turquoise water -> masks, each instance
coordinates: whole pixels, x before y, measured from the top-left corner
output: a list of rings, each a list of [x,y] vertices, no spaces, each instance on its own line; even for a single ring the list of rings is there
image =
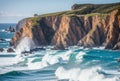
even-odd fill
[[[120,58],[120,51],[116,51],[108,50],[103,49],[103,47],[91,49],[84,49],[81,47],[74,46],[69,48],[67,49],[69,50],[50,50],[51,46],[47,46],[49,47],[45,47],[46,50],[35,51],[33,54],[29,54],[28,56],[23,55],[16,52],[17,53],[8,53],[4,52],[0,53],[0,81],[59,81],[57,80],[64,81],[107,81],[120,81],[120,71],[119,73],[120,67],[120,63],[117,62],[117,59]],[[0,38],[9,39],[12,37],[14,33],[11,33],[0,31]],[[9,40],[7,40],[4,44],[0,42],[0,47],[4,47],[6,49],[8,46]],[[1,30],[5,27],[1,28]]]
[[[11,38],[12,38],[14,33],[7,32],[5,31],[8,27],[12,26],[10,27],[13,27],[17,24],[11,24],[7,23],[9,24],[0,24],[0,38],[4,39],[5,40],[7,41],[0,42],[0,47],[5,48],[7,48],[9,46],[9,42]]]

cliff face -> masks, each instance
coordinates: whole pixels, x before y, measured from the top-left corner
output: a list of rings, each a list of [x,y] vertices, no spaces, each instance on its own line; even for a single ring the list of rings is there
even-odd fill
[[[11,40],[10,45],[16,47],[19,43],[24,37],[28,37],[34,41],[36,45],[40,46],[43,45],[55,45],[55,49],[64,49],[64,47],[75,45],[83,46],[85,47],[102,46],[102,45],[106,47],[106,49],[120,49],[120,20],[119,9],[118,9],[111,11],[112,12],[106,14],[96,13],[84,15],[54,15],[37,17],[24,19],[18,23],[17,27],[15,28],[17,29],[15,34],[13,38]],[[68,13],[69,12],[65,13],[68,14]]]
[[[78,45],[88,47],[93,46],[97,46],[104,45],[107,49],[111,49],[114,48],[115,44],[120,41],[119,38],[120,30],[120,26],[119,21],[120,23],[119,16],[115,15],[118,13],[118,10],[115,10],[108,15],[97,15],[92,17],[92,28],[88,34],[79,41]]]

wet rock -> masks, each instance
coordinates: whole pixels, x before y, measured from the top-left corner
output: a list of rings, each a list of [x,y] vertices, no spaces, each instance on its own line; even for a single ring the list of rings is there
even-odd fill
[[[45,48],[44,48],[40,47],[42,48],[36,48],[29,51],[33,52],[34,51],[45,50]]]
[[[3,52],[5,50],[2,48],[0,48],[0,52]]]
[[[26,51],[22,52],[22,54],[32,54],[32,52],[30,51]]]
[[[120,42],[118,43],[114,46],[113,50],[119,49],[120,51]]]
[[[46,50],[45,48],[37,48],[33,49],[29,50],[31,51],[25,51],[21,53],[23,54],[31,54],[35,51]]]
[[[51,49],[54,50],[65,50],[65,46],[61,44],[62,45],[57,45],[53,48]]]
[[[1,38],[0,37],[0,42],[4,42],[6,40]]]
[[[15,32],[15,28],[14,28],[10,26],[7,30],[9,32]]]
[[[12,48],[8,48],[7,51],[8,52],[15,52]]]
[[[116,61],[120,62],[120,58]]]

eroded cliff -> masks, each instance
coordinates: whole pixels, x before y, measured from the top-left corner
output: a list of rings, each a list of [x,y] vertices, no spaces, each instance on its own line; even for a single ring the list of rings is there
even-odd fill
[[[100,13],[95,12],[95,10],[90,8],[89,12],[86,13],[85,11],[89,9],[89,8],[85,6],[83,7],[82,5],[82,10],[80,6],[80,8],[69,11],[62,12],[50,14],[47,14],[31,18],[26,18],[19,22],[16,28],[17,29],[15,34],[13,38],[11,40],[10,45],[15,47],[18,45],[22,38],[27,37],[28,37],[34,41],[37,46],[48,45],[55,45],[55,49],[63,49],[66,47],[76,45],[87,47],[100,46],[105,46],[107,50],[108,49],[120,49],[120,7],[118,3],[118,6],[114,8],[115,5],[112,7],[113,9],[110,10],[105,13]],[[95,13],[92,13],[93,10]]]

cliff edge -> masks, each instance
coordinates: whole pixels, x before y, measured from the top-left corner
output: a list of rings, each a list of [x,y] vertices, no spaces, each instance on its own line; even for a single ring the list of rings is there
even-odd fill
[[[92,4],[85,4],[79,5],[81,4],[76,4],[72,6],[72,10],[68,11],[53,13],[41,15],[29,18],[24,19],[19,22],[16,27],[16,31],[13,38],[11,39],[10,44],[12,46],[17,47],[17,46],[24,37],[28,37],[32,40],[33,40],[36,45],[36,46],[53,45],[55,46],[54,49],[63,49],[66,47],[76,45],[87,47],[101,46],[105,46],[106,49],[119,49],[120,51],[120,3],[115,3],[113,4],[100,4],[96,5]]]

